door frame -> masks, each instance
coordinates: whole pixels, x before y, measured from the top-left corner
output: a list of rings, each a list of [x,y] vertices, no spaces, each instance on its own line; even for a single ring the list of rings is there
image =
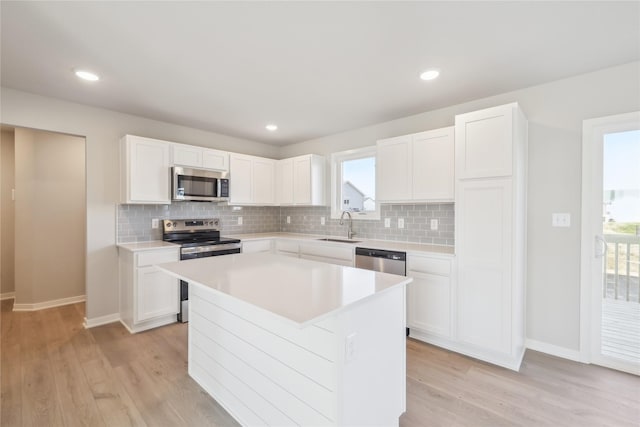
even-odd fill
[[[585,120],[583,122],[582,159],[582,200],[581,223],[581,267],[580,336],[580,349],[581,361],[585,363],[593,363],[612,368],[627,371],[626,366],[617,363],[612,359],[602,357],[597,347],[600,343],[600,325],[601,311],[600,307],[602,296],[601,290],[595,291],[594,278],[597,266],[595,262],[596,241],[594,230],[600,220],[600,216],[593,215],[594,208],[602,194],[602,142],[605,134],[640,128],[640,111],[628,113]],[[596,182],[596,176],[600,182]]]

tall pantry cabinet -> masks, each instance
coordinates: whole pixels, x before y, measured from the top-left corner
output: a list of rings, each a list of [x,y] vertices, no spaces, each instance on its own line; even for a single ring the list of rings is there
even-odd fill
[[[459,115],[455,117],[455,160],[456,172],[455,195],[456,210],[455,225],[456,256],[458,268],[457,281],[457,342],[464,347],[465,353],[483,360],[512,369],[518,370],[524,354],[525,326],[526,194],[527,166],[527,121],[517,103],[506,105]]]

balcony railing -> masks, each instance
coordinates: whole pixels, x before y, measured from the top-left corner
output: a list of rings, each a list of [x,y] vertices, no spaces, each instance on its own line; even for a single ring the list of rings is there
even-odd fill
[[[606,257],[604,257],[603,296],[605,298],[635,302],[640,302],[640,285],[639,281],[640,263],[640,236],[628,234],[605,234],[604,238],[607,243]]]

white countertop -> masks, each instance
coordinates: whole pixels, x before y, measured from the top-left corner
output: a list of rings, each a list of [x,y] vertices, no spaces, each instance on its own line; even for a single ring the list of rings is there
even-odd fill
[[[121,243],[117,244],[117,247],[133,252],[138,252],[142,251],[155,250],[167,248],[174,248],[179,249],[180,245],[168,242],[155,240],[156,241],[151,241],[131,243]]]
[[[351,305],[372,297],[396,286],[403,285],[411,282],[413,278],[266,253],[254,253],[250,254],[237,254],[161,264],[157,267],[174,276],[191,283],[196,283],[238,299],[294,322],[302,327],[345,309]]]
[[[271,239],[291,239],[301,241],[310,241],[318,243],[330,243],[354,247],[362,247],[376,249],[402,251],[410,253],[426,253],[448,255],[454,255],[456,249],[452,246],[421,244],[417,243],[366,239],[361,239],[356,236],[354,242],[346,243],[321,241],[317,239],[328,238],[345,239],[345,236],[334,236],[316,235],[296,233],[271,232],[269,233],[258,233],[230,235],[226,236],[248,241],[250,240]]]

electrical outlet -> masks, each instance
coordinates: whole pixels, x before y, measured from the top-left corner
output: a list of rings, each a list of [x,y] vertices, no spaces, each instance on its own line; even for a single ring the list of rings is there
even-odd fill
[[[348,335],[345,339],[345,362],[349,362],[355,359],[356,355],[356,334],[355,332]]]
[[[552,226],[555,227],[570,227],[570,214],[568,213],[553,213],[552,216]]]
[[[239,225],[243,225],[243,217],[241,216],[239,216],[237,220],[237,224]]]
[[[159,228],[159,219],[155,218],[151,220],[151,225],[152,229],[156,229]]]
[[[287,216],[286,219],[286,223],[289,224],[291,223],[291,219],[290,216]]]
[[[325,217],[321,217],[320,220],[321,225],[325,225]]]
[[[438,230],[438,219],[431,219],[430,222],[430,229],[433,230]]]
[[[385,218],[384,221],[384,226],[385,228],[389,228],[391,225],[390,218]]]
[[[403,229],[405,225],[404,219],[403,218],[399,218],[398,221],[398,227],[399,229]]]

